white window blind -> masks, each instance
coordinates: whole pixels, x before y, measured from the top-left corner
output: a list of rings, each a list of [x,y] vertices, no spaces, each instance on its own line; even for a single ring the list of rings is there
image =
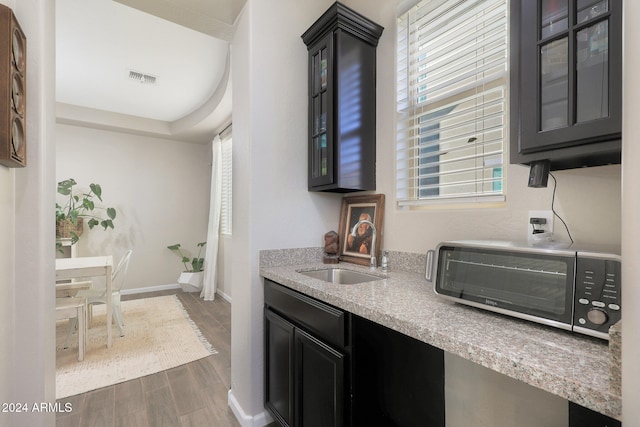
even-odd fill
[[[222,184],[221,205],[220,228],[221,235],[232,235],[232,139],[230,135],[221,141],[222,160]]]
[[[397,156],[396,160],[397,200],[400,205],[416,205],[460,201],[468,202],[504,200],[503,182],[504,146],[506,132],[507,72],[507,0],[423,0],[398,17],[397,122]]]

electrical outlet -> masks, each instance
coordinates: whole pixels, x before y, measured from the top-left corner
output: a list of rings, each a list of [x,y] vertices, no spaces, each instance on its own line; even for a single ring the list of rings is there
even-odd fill
[[[554,215],[551,210],[547,210],[543,211],[529,211],[527,223],[527,238],[530,243],[549,241],[553,241],[553,231]]]

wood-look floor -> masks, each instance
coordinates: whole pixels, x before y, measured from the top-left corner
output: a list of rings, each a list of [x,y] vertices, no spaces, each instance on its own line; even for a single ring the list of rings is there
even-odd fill
[[[58,427],[78,427],[109,426],[127,427],[194,426],[234,427],[239,425],[227,403],[227,394],[230,387],[230,373],[231,369],[230,354],[231,305],[220,296],[213,301],[205,301],[193,294],[173,290],[146,294],[130,295],[122,299],[130,299],[172,294],[177,294],[191,318],[218,353],[188,364],[133,380],[59,400],[63,405],[68,402],[72,404],[72,411],[58,414],[55,421]]]

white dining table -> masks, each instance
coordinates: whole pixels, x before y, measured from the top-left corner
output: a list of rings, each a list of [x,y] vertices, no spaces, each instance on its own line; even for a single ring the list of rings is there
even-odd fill
[[[112,282],[113,256],[107,256],[78,257],[70,258],[60,258],[56,259],[56,281],[83,278],[104,276],[106,280],[106,295],[111,296],[112,292]],[[107,338],[107,347],[111,347],[113,338],[111,325],[112,323],[112,298],[107,296],[106,301],[106,316]]]

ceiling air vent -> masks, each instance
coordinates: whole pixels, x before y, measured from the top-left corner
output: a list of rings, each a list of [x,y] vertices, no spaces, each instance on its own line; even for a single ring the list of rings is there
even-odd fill
[[[139,83],[144,84],[154,85],[156,82],[156,77],[154,76],[130,70],[129,73],[129,78],[134,81]]]

